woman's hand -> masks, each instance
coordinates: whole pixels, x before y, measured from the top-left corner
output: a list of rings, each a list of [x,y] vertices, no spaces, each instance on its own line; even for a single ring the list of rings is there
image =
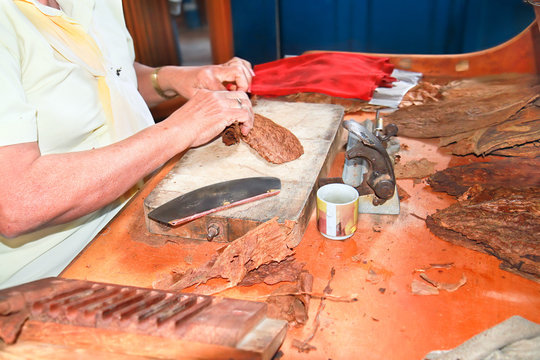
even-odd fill
[[[193,66],[165,66],[159,69],[157,76],[157,84],[162,91],[167,94],[174,94],[175,92],[184,98],[189,99],[193,97],[197,91],[203,89],[217,91],[228,90],[249,92],[251,83],[254,73],[250,63],[245,60],[236,57],[221,65]],[[139,91],[147,103],[150,107],[157,105],[165,100],[155,89],[151,79],[154,68],[135,62],[134,67],[136,71]]]
[[[250,63],[245,60],[236,57],[223,64],[192,67],[166,67],[162,68],[159,74],[159,80],[160,84],[164,90],[168,89],[173,90],[185,98],[190,99],[198,90],[202,89],[218,91],[223,90],[234,90],[238,91],[249,92],[252,79],[254,73]]]
[[[178,129],[181,136],[189,137],[186,141],[193,147],[202,145],[210,141],[220,134],[228,126],[236,122],[241,123],[241,131],[246,136],[253,126],[254,115],[251,103],[245,92],[241,91],[211,91],[200,88],[188,102],[168,117],[165,121]]]

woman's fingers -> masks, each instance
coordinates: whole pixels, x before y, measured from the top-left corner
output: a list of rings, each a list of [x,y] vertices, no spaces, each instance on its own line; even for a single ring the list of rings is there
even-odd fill
[[[245,92],[239,91],[231,91],[228,95],[233,95],[236,102],[235,108],[236,106],[239,110],[245,113],[237,120],[232,122],[239,121],[241,130],[244,135],[247,135],[253,126],[254,115],[252,106],[251,102]]]
[[[181,123],[178,125],[183,127],[186,135],[193,139],[192,146],[199,146],[211,140],[217,136],[228,126],[236,122],[240,123],[242,133],[246,136],[253,126],[253,110],[250,101],[245,92],[239,91],[209,91],[200,89],[190,100],[171,116],[171,121],[177,121]]]
[[[224,81],[234,81],[235,88],[230,86],[229,85],[229,89],[243,91],[249,92],[251,83],[254,73],[250,63],[242,59],[238,58],[234,58],[223,64],[222,68],[224,72]]]

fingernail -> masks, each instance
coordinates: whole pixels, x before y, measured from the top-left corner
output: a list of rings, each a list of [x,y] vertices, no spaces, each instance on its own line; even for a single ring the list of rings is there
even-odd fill
[[[255,77],[255,73],[253,69],[250,69],[250,71],[253,77],[254,75]]]

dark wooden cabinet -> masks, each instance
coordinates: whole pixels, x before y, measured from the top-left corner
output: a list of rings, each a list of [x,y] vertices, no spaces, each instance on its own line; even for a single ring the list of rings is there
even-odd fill
[[[168,7],[168,0],[123,0],[124,13],[127,27],[133,38],[137,61],[150,66],[179,65],[180,61],[177,50],[179,45],[175,37]],[[212,59],[215,64],[222,63],[228,60],[234,56],[233,47],[230,0],[210,0],[200,7],[205,11],[208,22],[212,52]]]
[[[168,4],[168,0],[123,0],[123,5],[126,23],[128,29],[133,39],[137,61],[143,64],[151,66],[179,65],[179,60],[177,54],[177,40],[174,35],[170,18]]]

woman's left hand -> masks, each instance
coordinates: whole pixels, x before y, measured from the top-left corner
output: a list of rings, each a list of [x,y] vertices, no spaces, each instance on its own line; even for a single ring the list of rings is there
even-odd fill
[[[249,92],[252,79],[254,75],[251,64],[248,61],[235,57],[223,64],[219,65],[198,66],[194,67],[189,66],[177,67],[166,67],[161,70],[159,74],[160,78],[160,83],[163,82],[165,88],[170,88],[189,100],[199,89],[214,90],[218,91],[225,90],[229,90]]]

